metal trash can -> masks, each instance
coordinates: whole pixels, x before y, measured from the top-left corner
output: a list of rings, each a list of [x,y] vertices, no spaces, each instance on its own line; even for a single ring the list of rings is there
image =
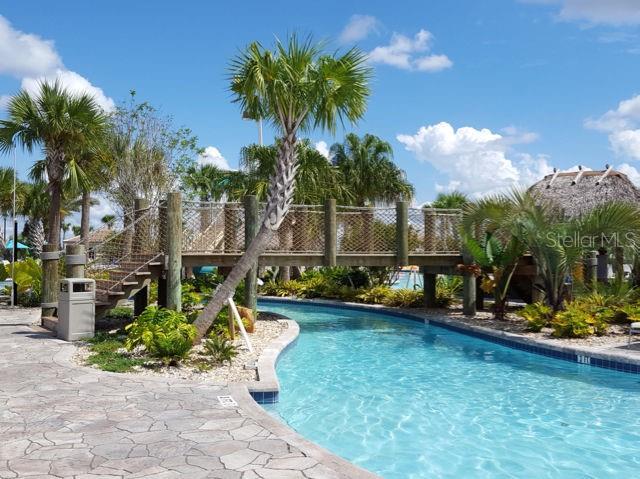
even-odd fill
[[[80,278],[66,278],[60,281],[60,289],[58,303],[58,320],[57,337],[64,340],[71,341],[93,337],[95,329],[95,281],[92,279]]]

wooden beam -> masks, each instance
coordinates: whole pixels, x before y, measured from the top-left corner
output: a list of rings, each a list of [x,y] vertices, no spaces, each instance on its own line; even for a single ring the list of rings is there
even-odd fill
[[[177,311],[181,311],[181,299],[182,239],[183,232],[182,221],[182,201],[180,192],[169,192],[167,198],[167,250],[168,260],[167,283],[167,308],[173,309]]]

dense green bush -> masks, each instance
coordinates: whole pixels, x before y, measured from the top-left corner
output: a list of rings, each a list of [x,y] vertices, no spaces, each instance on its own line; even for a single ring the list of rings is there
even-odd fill
[[[185,357],[191,348],[196,335],[196,328],[187,322],[186,316],[182,313],[167,309],[154,306],[149,306],[135,321],[126,327],[128,334],[125,343],[126,348],[130,350],[142,344],[151,356],[160,358],[167,362],[177,360]]]
[[[106,314],[106,318],[116,320],[122,321],[133,320],[133,309],[129,307],[116,307],[109,310]]]
[[[444,308],[448,307],[456,300],[462,289],[462,278],[459,276],[450,276],[438,275],[436,281],[436,306],[439,307]]]
[[[388,286],[375,286],[371,288],[363,291],[356,297],[363,302],[373,304],[385,304],[385,302],[391,293],[392,289]]]
[[[222,364],[225,362],[230,362],[238,353],[237,348],[223,335],[212,333],[204,342],[205,353],[210,356],[214,362]]]
[[[424,295],[422,290],[402,289],[392,289],[383,302],[384,305],[395,307],[419,307],[424,305]]]
[[[534,332],[539,332],[545,327],[549,325],[553,318],[553,312],[551,307],[540,302],[529,304],[516,313],[528,322],[528,330]]]
[[[574,301],[566,305],[566,310],[557,313],[551,324],[554,329],[553,334],[555,337],[568,338],[581,338],[593,335],[602,335],[606,333],[609,325],[606,320],[606,316],[593,311],[590,307],[578,301]]]

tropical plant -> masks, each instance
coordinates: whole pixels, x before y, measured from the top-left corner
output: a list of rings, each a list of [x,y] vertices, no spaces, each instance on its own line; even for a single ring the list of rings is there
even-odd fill
[[[273,232],[277,230],[286,216],[294,198],[297,163],[297,135],[300,130],[308,130],[317,127],[334,132],[339,121],[347,120],[354,122],[362,117],[366,108],[366,100],[369,95],[368,79],[371,71],[366,64],[366,55],[355,48],[340,56],[326,55],[308,40],[301,43],[294,34],[285,45],[278,40],[275,52],[267,51],[258,43],[253,43],[231,63],[231,90],[235,100],[249,117],[265,119],[281,134],[276,168],[269,189],[265,213],[258,232],[241,258],[220,287],[195,323],[199,338],[203,337],[236,287],[264,250]]]
[[[203,343],[205,352],[212,358],[214,362],[222,364],[226,362],[230,362],[238,354],[237,347],[223,335],[219,335],[213,332]]]
[[[467,195],[463,193],[456,191],[448,193],[439,193],[436,198],[432,203],[428,205],[429,208],[440,209],[461,209],[470,202],[470,201]]]
[[[111,214],[105,214],[101,219],[101,223],[106,226],[110,229],[114,226],[116,219],[115,215]]]
[[[452,276],[438,275],[436,281],[436,307],[445,308],[452,304],[458,296],[462,289],[462,278],[459,276]]]
[[[406,174],[393,161],[393,151],[390,144],[373,135],[366,134],[361,138],[351,132],[345,138],[344,142],[332,145],[330,149],[330,157],[348,183],[350,195],[355,206],[364,206],[374,204],[378,202],[388,203],[402,199],[409,200],[413,197],[414,188],[406,179]]]
[[[493,312],[496,319],[504,319],[508,289],[519,260],[527,250],[522,234],[522,214],[536,206],[533,199],[526,193],[515,190],[508,194],[488,197],[465,205],[463,212],[463,231],[462,238],[465,249],[482,269],[483,274],[482,289],[494,296]]]
[[[527,330],[534,332],[539,332],[551,322],[554,316],[552,308],[544,303],[538,302],[527,305],[517,312],[517,314],[527,321]]]
[[[384,286],[375,286],[371,288],[365,290],[357,295],[357,299],[361,300],[362,302],[376,304],[382,304],[386,301],[391,291],[391,287],[382,285]]]
[[[3,230],[1,243],[7,241],[7,220],[13,213],[14,191],[14,178],[15,172],[13,168],[7,167],[0,167],[0,214],[3,218]],[[22,182],[16,181],[15,185],[16,187],[16,206],[18,211],[15,213],[18,213],[24,203],[24,186]]]
[[[134,322],[126,326],[127,336],[125,343],[126,348],[130,350],[142,344],[151,356],[160,358],[166,362],[175,361],[185,357],[191,349],[196,335],[196,331],[193,325],[189,324],[184,314],[176,311],[149,305]]]
[[[59,234],[61,223],[61,212],[65,172],[72,157],[70,153],[75,145],[90,143],[101,138],[106,128],[106,116],[90,94],[71,94],[57,82],[51,83],[44,81],[40,83],[38,93],[32,97],[25,89],[11,98],[7,107],[8,118],[0,121],[0,151],[7,152],[19,146],[31,153],[40,145],[45,155],[45,165],[50,196],[47,239],[50,244],[59,244]]]
[[[605,334],[609,326],[605,318],[601,315],[597,314],[590,308],[579,302],[575,301],[567,304],[565,310],[557,312],[551,323],[553,329],[553,335],[557,337],[570,338],[580,338],[590,336],[594,334],[599,336]]]

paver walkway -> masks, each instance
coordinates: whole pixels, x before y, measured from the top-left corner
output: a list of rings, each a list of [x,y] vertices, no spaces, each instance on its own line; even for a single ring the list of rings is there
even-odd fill
[[[0,478],[31,477],[115,478],[124,477],[172,478],[176,477],[250,479],[374,477],[347,465],[315,458],[295,447],[286,437],[286,428],[266,425],[243,407],[222,407],[216,396],[229,394],[229,390],[223,386],[151,379],[107,373],[73,365],[67,361],[75,348],[29,326],[35,319],[25,311],[0,310]]]

